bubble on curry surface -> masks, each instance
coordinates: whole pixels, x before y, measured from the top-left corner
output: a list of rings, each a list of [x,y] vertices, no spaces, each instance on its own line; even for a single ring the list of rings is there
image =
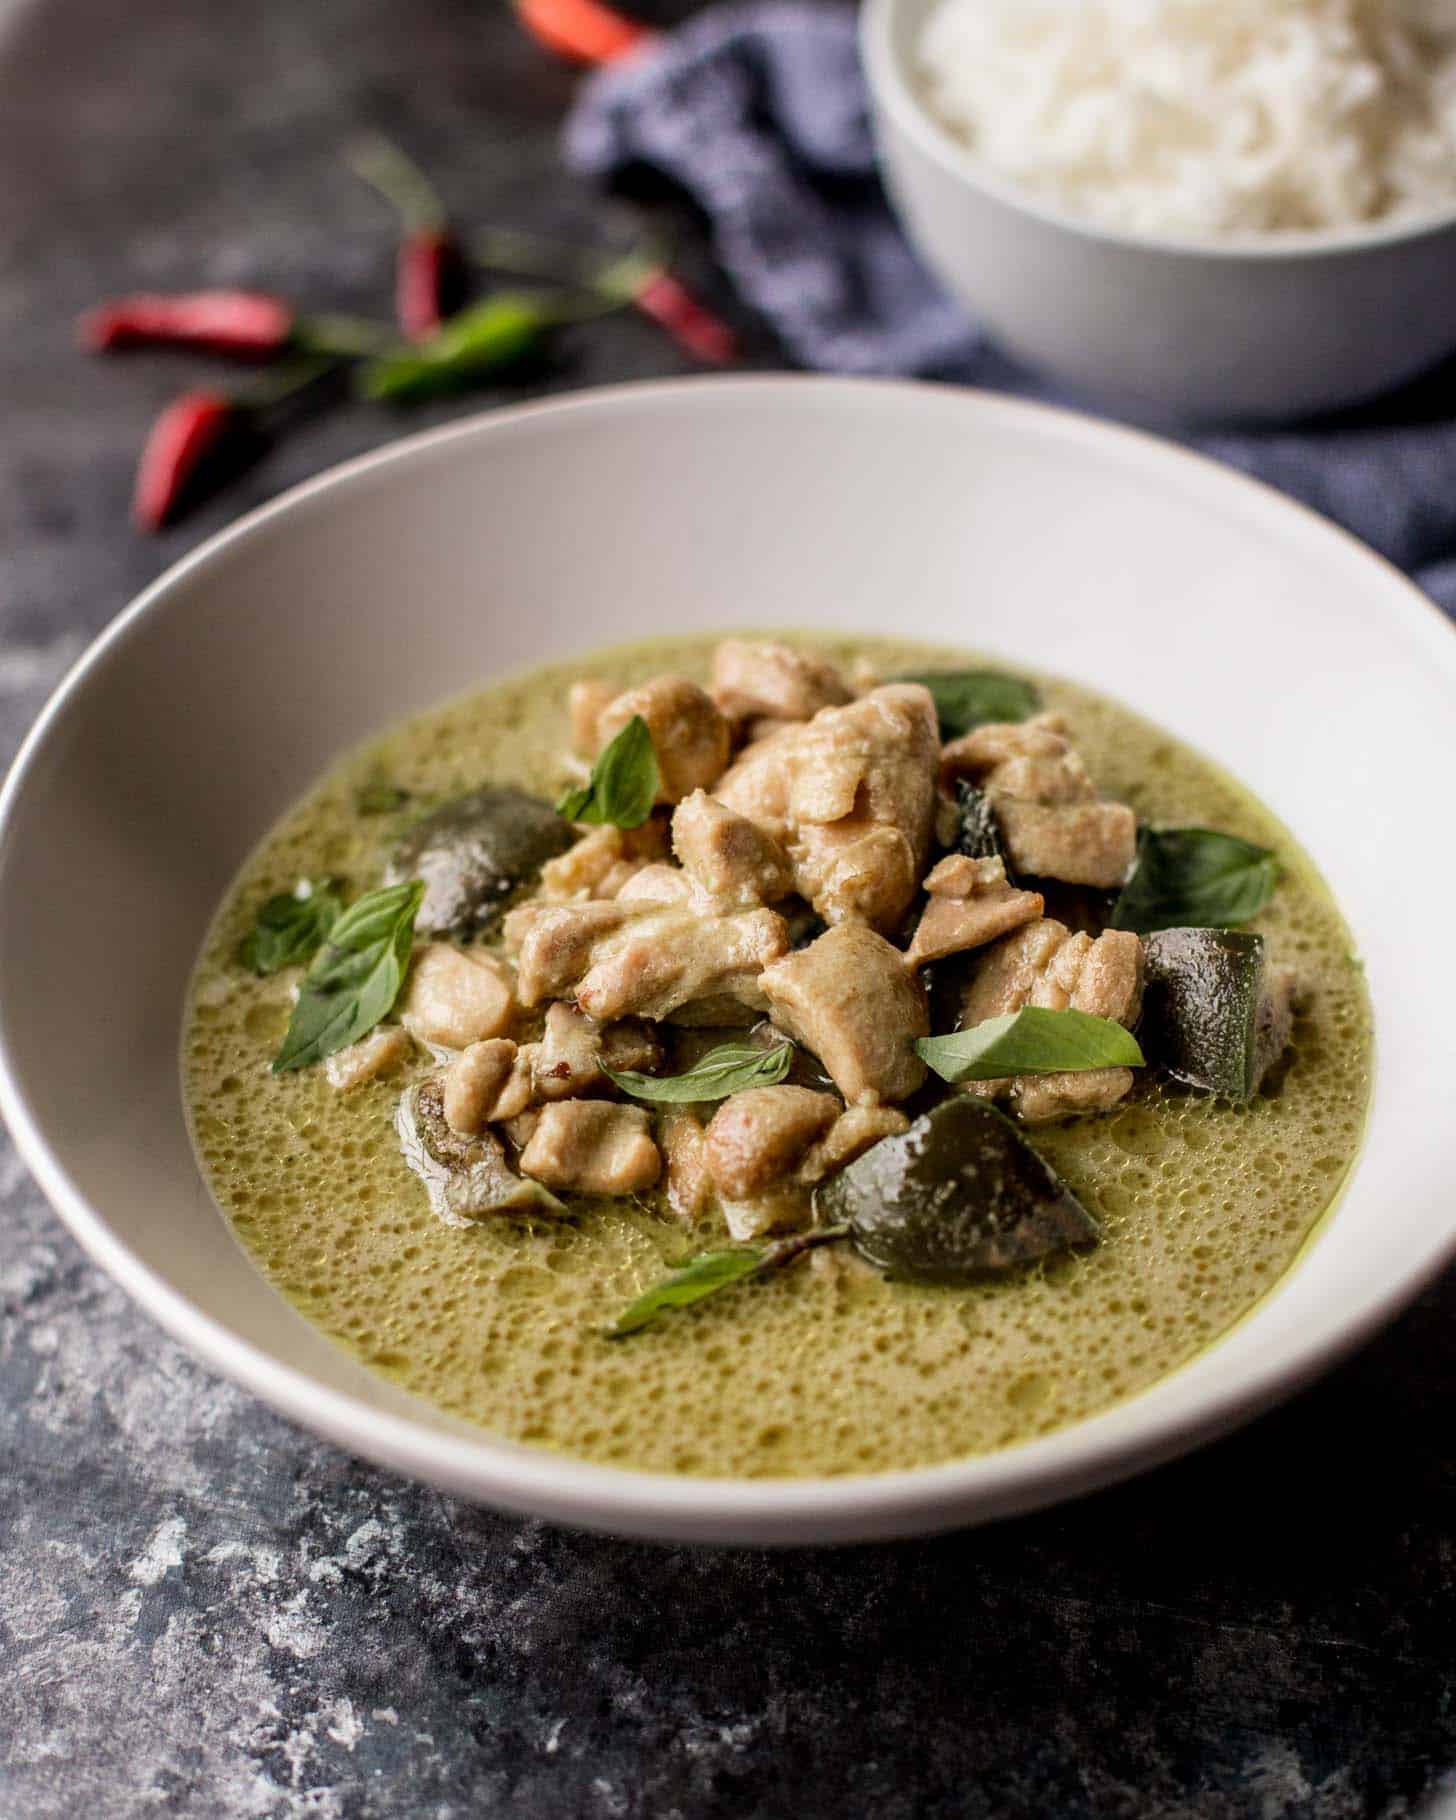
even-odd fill
[[[837,1474],[930,1464],[1044,1434],[1146,1388],[1224,1333],[1286,1271],[1357,1148],[1368,1090],[1368,1011],[1345,928],[1323,887],[1267,812],[1162,731],[1093,696],[1057,682],[1044,687],[1048,705],[1064,711],[1100,788],[1153,820],[1217,826],[1278,849],[1287,869],[1279,894],[1254,925],[1299,964],[1309,1003],[1296,1031],[1296,1055],[1276,1087],[1243,1110],[1176,1088],[1144,1085],[1134,1101],[1103,1118],[1035,1129],[1032,1142],[1106,1223],[1101,1246],[971,1290],[895,1285],[861,1266],[792,1269],[613,1344],[600,1331],[632,1292],[699,1242],[654,1208],[597,1202],[561,1226],[498,1221],[455,1230],[436,1222],[391,1139],[396,1092],[430,1064],[338,1096],[314,1073],[270,1075],[281,992],[234,991],[236,949],[261,899],[336,866],[362,890],[383,860],[386,831],[354,815],[354,789],[385,776],[426,801],[488,780],[551,794],[565,782],[561,704],[570,681],[595,671],[626,684],[663,670],[704,676],[712,640],[638,647],[562,664],[429,713],[347,758],[250,859],[211,934],[182,1050],[199,1149],[217,1196],[262,1271],[328,1334],[409,1390],[496,1433],[631,1467],[714,1475]],[[814,641],[830,656],[865,657],[884,672],[964,661],[963,654],[871,642]]]

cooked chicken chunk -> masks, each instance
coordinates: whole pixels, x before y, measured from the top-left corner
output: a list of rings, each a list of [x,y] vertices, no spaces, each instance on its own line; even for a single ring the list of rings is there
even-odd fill
[[[860,919],[883,931],[893,928],[914,896],[929,848],[936,801],[935,774],[939,744],[935,710],[929,692],[916,684],[886,685],[849,705],[824,709],[805,725],[793,725],[748,747],[724,776],[714,794],[721,803],[754,822],[784,845],[794,869],[795,888],[828,923]]]
[[[1019,890],[1007,883],[1004,864],[999,858],[974,859],[955,853],[941,860],[924,881],[929,898],[905,958],[913,968],[979,946],[1041,916],[1045,902],[1040,894]]]
[[[516,1044],[509,1039],[499,1038],[472,1044],[452,1063],[444,1078],[443,1095],[443,1115],[451,1130],[461,1136],[471,1136],[479,1132],[497,1114],[497,1106],[515,1071],[518,1052]]]
[[[853,1106],[843,1111],[821,1139],[806,1152],[797,1172],[799,1182],[812,1185],[845,1166],[885,1137],[898,1134],[908,1129],[910,1121],[904,1113],[889,1107]]]
[[[547,862],[541,870],[541,897],[553,901],[573,901],[583,899],[613,900],[630,879],[652,863],[665,859],[668,849],[666,824],[655,816],[638,828],[624,831],[613,826],[596,827],[558,857]]]
[[[759,983],[770,1004],[773,1021],[816,1054],[849,1105],[901,1100],[921,1085],[927,1071],[912,1046],[915,1039],[929,1034],[926,994],[898,949],[862,924],[844,923],[764,970]]]
[[[672,844],[680,863],[702,894],[723,906],[748,907],[774,903],[793,891],[793,873],[786,853],[771,833],[699,790],[680,802],[672,819]]]
[[[681,867],[665,863],[655,863],[645,866],[632,876],[617,892],[617,901],[624,903],[670,903],[687,901],[694,896],[693,880]]]
[[[665,1167],[665,1186],[668,1203],[679,1219],[690,1225],[715,1199],[714,1184],[708,1168],[706,1133],[698,1118],[684,1106],[670,1106],[660,1116],[657,1136]]]
[[[603,1068],[649,1072],[662,1062],[663,1048],[649,1027],[636,1018],[602,1025],[567,1002],[557,1001],[548,1008],[543,1037],[533,1054],[533,1075],[536,1098],[543,1101],[580,1097],[603,1090],[608,1084]]]
[[[433,943],[415,951],[400,1006],[400,1020],[415,1038],[425,1044],[461,1049],[480,1041],[505,1035],[510,1029],[517,1005],[509,971],[481,951],[466,951],[444,943]]]
[[[388,1073],[402,1062],[412,1047],[410,1033],[399,1027],[378,1028],[369,1035],[328,1057],[325,1063],[325,1075],[331,1087],[342,1092]]]
[[[824,660],[776,642],[725,640],[715,650],[709,689],[723,714],[731,721],[769,720],[796,721],[809,719],[822,708],[847,703],[852,696],[835,667]]]
[[[568,696],[571,748],[578,756],[588,760],[594,758],[601,743],[598,730],[602,715],[616,694],[611,685],[599,679],[583,679],[571,685]]]
[[[674,804],[697,789],[712,787],[728,763],[731,742],[728,723],[709,696],[687,678],[662,675],[615,697],[597,716],[597,748],[612,739],[635,715],[641,715],[650,731],[660,771],[658,802]]]
[[[707,1166],[715,1187],[725,1200],[745,1201],[761,1194],[792,1176],[805,1153],[833,1124],[841,1111],[835,1096],[788,1084],[746,1089],[722,1101],[706,1130]]]
[[[1143,970],[1142,941],[1132,932],[1108,930],[1096,938],[1072,932],[1055,919],[1044,919],[1003,938],[987,954],[965,994],[961,1020],[962,1028],[1033,1005],[1048,1009],[1074,1009],[1133,1026],[1141,1006]],[[1019,1115],[1031,1122],[1110,1107],[1130,1090],[1134,1078],[1129,1068],[1113,1068],[970,1083],[967,1090],[993,1098],[1009,1095]]]
[[[566,996],[590,964],[593,945],[643,913],[639,906],[597,901],[555,905],[535,901],[523,904],[508,914],[504,924],[505,947],[517,960],[517,991],[524,1006],[534,1006],[549,998]]]
[[[589,969],[576,981],[577,1004],[603,1023],[634,1014],[660,1021],[696,1000],[726,996],[756,1010],[767,1007],[758,983],[762,969],[788,952],[787,934],[782,918],[767,908],[721,915],[698,915],[688,907],[654,908],[594,945]]]
[[[522,1173],[552,1188],[604,1195],[628,1194],[653,1187],[661,1171],[661,1158],[648,1130],[647,1114],[640,1109],[604,1101],[576,1099],[544,1106],[519,1160]]]
[[[946,745],[941,758],[942,781],[948,785],[965,776],[985,790],[995,809],[1006,851],[1016,872],[1106,889],[1122,885],[1131,869],[1136,847],[1136,817],[1128,805],[1099,801],[1094,783],[1066,736],[1065,722],[1060,715],[1044,714],[1022,723],[989,723]]]

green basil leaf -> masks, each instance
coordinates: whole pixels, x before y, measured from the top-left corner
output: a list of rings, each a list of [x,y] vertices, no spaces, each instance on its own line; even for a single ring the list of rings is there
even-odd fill
[[[655,1102],[696,1102],[721,1099],[747,1088],[779,1084],[789,1072],[796,1046],[787,1040],[770,1049],[747,1045],[724,1044],[708,1053],[696,1066],[677,1076],[657,1077],[634,1071],[615,1071],[604,1067],[604,1071],[621,1090],[636,1099]]]
[[[955,1083],[996,1079],[1014,1075],[1083,1071],[1112,1066],[1143,1066],[1145,1057],[1131,1032],[1114,1021],[1071,1009],[1055,1010],[1027,1006],[1018,1012],[984,1021],[965,1031],[915,1041],[916,1052],[945,1080]]]
[[[952,740],[987,722],[1022,722],[1040,708],[1040,695],[1034,686],[1023,679],[993,671],[963,670],[908,673],[890,680],[921,684],[929,690],[935,702],[942,741]]]
[[[391,1011],[401,988],[409,962],[415,917],[426,890],[422,881],[415,880],[369,892],[339,916],[306,974],[281,1047],[271,1067],[276,1074],[312,1065],[364,1036]]]
[[[398,810],[410,800],[410,791],[380,780],[363,785],[355,791],[355,811],[364,816],[387,814]]]
[[[758,1248],[720,1250],[701,1254],[688,1260],[626,1307],[607,1331],[608,1337],[620,1339],[648,1325],[665,1311],[692,1306],[732,1284],[758,1273],[763,1267],[763,1254]]]
[[[1142,829],[1133,873],[1113,906],[1109,926],[1144,933],[1175,927],[1231,927],[1248,921],[1269,902],[1276,888],[1281,870],[1272,851],[1227,834],[1204,828]]]
[[[314,883],[303,880],[294,892],[279,894],[267,900],[261,908],[254,927],[240,945],[239,957],[243,965],[262,977],[309,960],[331,930],[342,909],[342,902],[329,879]]]
[[[565,792],[556,806],[557,814],[569,821],[593,824],[611,824],[625,829],[636,828],[648,819],[654,804],[660,780],[659,768],[649,729],[643,717],[635,714],[598,755],[587,785]]]
[[[606,1332],[608,1338],[622,1338],[645,1327],[666,1311],[692,1306],[723,1289],[785,1265],[818,1246],[840,1241],[850,1235],[848,1223],[838,1223],[788,1235],[760,1248],[725,1249],[701,1254],[688,1260],[630,1304]]]

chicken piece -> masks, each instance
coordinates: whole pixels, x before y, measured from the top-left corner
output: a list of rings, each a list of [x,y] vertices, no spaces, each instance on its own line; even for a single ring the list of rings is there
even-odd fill
[[[922,1084],[927,1068],[913,1050],[913,1041],[930,1033],[926,994],[898,949],[861,923],[843,923],[763,971],[759,983],[769,1002],[774,1023],[817,1055],[848,1105],[871,1105],[905,1098]]]
[[[472,1044],[462,1052],[446,1073],[443,1088],[443,1115],[451,1130],[458,1135],[468,1137],[478,1133],[495,1117],[497,1104],[515,1072],[517,1045],[509,1039],[498,1038]]]
[[[433,943],[415,950],[400,1008],[400,1021],[421,1044],[462,1050],[473,1043],[505,1035],[510,1030],[517,1006],[509,970],[481,951],[466,951],[444,943]]]
[[[604,1101],[576,1099],[544,1106],[518,1162],[523,1173],[549,1187],[600,1195],[624,1195],[652,1188],[661,1173],[661,1156],[648,1131],[648,1118],[644,1110]]]
[[[798,1181],[812,1186],[851,1162],[883,1138],[898,1134],[908,1129],[910,1121],[904,1113],[889,1107],[854,1106],[844,1110],[821,1139],[806,1152],[798,1168]]]
[[[657,677],[615,697],[597,717],[597,746],[603,746],[638,714],[645,720],[651,736],[659,768],[658,803],[674,804],[697,789],[709,787],[718,779],[729,761],[731,745],[729,725],[707,693],[686,678],[670,675]]]
[[[770,1235],[804,1227],[812,1221],[812,1198],[810,1190],[796,1182],[786,1182],[746,1201],[722,1201],[721,1211],[731,1238],[740,1243],[753,1242]]]
[[[577,901],[583,899],[613,900],[628,881],[651,863],[663,860],[668,852],[667,828],[663,820],[653,817],[636,829],[622,830],[612,826],[594,828],[564,853],[542,866],[540,897],[552,901]]]
[[[672,819],[672,842],[675,855],[700,892],[723,907],[750,907],[777,902],[793,890],[793,875],[789,860],[779,842],[766,830],[699,790],[680,802]]]
[[[657,1139],[664,1160],[666,1196],[669,1206],[679,1219],[690,1225],[711,1205],[715,1197],[714,1183],[708,1168],[706,1133],[696,1116],[684,1106],[670,1106],[659,1117]]]
[[[550,998],[566,996],[590,963],[593,945],[643,913],[637,905],[593,901],[556,905],[536,901],[524,904],[507,914],[504,925],[505,947],[517,960],[517,990],[522,1004],[529,1008]]]
[[[985,791],[994,809],[1008,856],[1016,872],[1104,889],[1121,886],[1131,870],[1136,848],[1136,818],[1130,806],[1098,800],[1094,781],[1066,736],[1066,723],[1060,715],[1042,714],[1022,723],[987,723],[945,746],[941,758],[941,783],[949,789],[959,778],[969,778]]]
[[[1057,806],[1047,806],[993,794],[992,799],[1008,857],[1018,872],[1108,890],[1120,887],[1130,874],[1136,851],[1136,817],[1131,807],[1111,801]]]
[[[806,652],[772,641],[725,640],[716,647],[712,663],[710,692],[723,714],[733,723],[755,720],[806,721],[824,707],[843,704],[851,700],[851,692],[833,665]]]
[[[389,1073],[403,1061],[412,1047],[410,1035],[405,1029],[391,1026],[377,1029],[364,1038],[329,1056],[325,1062],[325,1075],[331,1087],[342,1092]]]
[[[824,709],[806,724],[790,726],[746,749],[713,792],[721,803],[756,823],[784,845],[794,870],[794,885],[827,923],[862,920],[881,930],[893,929],[912,900],[928,853],[936,802],[935,777],[939,746],[936,713],[929,692],[917,684],[885,685],[848,705]]]
[[[600,679],[582,679],[571,685],[568,694],[568,708],[571,748],[579,757],[590,760],[595,756],[601,743],[598,730],[601,716],[616,694],[611,685]]]
[[[643,914],[593,945],[588,968],[575,983],[575,995],[580,1008],[603,1023],[634,1014],[660,1021],[697,999],[726,996],[754,1009],[767,1008],[757,981],[762,970],[789,950],[784,920],[771,910],[763,909],[702,916],[689,907],[661,907],[645,907]]]
[[[1045,904],[1041,894],[1015,889],[1006,880],[1004,863],[998,858],[975,859],[956,853],[942,859],[924,881],[929,896],[905,959],[912,968],[979,946],[1041,916]]]
[[[659,904],[689,901],[694,895],[693,880],[680,867],[665,863],[655,863],[644,867],[625,882],[616,895],[620,903],[653,903]]]
[[[1073,934],[1056,919],[1043,919],[1003,938],[989,951],[964,995],[961,1029],[1032,1005],[1052,1010],[1070,1008],[1133,1026],[1142,1005],[1143,957],[1141,939],[1131,932],[1108,930],[1094,939],[1084,932]],[[967,1084],[966,1090],[989,1098],[1010,1097],[1017,1113],[1030,1123],[1081,1112],[1105,1110],[1130,1092],[1134,1077],[1128,1068],[1113,1068],[1008,1078]]]
[[[581,1097],[602,1091],[610,1085],[603,1069],[650,1071],[660,1065],[664,1055],[661,1044],[648,1027],[635,1018],[603,1026],[567,1002],[555,1002],[547,1010],[544,1035],[532,1058],[535,1096],[541,1102]]]
[[[706,1130],[707,1167],[715,1187],[726,1201],[749,1201],[792,1176],[806,1152],[833,1124],[841,1111],[835,1096],[787,1084],[746,1089],[728,1097],[719,1106]]]

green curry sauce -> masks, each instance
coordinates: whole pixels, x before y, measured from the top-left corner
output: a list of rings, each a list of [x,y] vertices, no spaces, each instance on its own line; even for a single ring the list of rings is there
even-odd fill
[[[1277,849],[1284,872],[1276,897],[1252,925],[1300,972],[1302,1007],[1289,1057],[1247,1109],[1145,1080],[1113,1114],[1031,1131],[1031,1140],[1104,1223],[1100,1246],[973,1289],[916,1287],[889,1281],[835,1249],[615,1343],[602,1332],[624,1304],[687,1253],[723,1239],[710,1227],[689,1236],[655,1199],[574,1202],[569,1221],[484,1220],[463,1231],[438,1223],[397,1149],[392,1113],[408,1073],[337,1095],[319,1067],[276,1077],[267,1068],[287,1022],[292,974],[259,980],[238,965],[237,950],[263,899],[305,877],[336,876],[355,894],[377,883],[387,849],[419,805],[489,781],[518,784],[553,799],[564,783],[564,698],[570,681],[594,673],[626,685],[667,669],[704,678],[713,640],[636,645],[544,668],[418,717],[350,756],[280,823],[243,869],[206,940],[187,1017],[183,1064],[197,1147],[216,1197],[262,1272],[306,1317],[364,1361],[423,1398],[496,1434],[634,1468],[733,1476],[840,1474],[920,1466],[1005,1446],[1064,1425],[1138,1392],[1206,1348],[1278,1281],[1336,1194],[1358,1147],[1370,1084],[1371,1040],[1367,996],[1343,921],[1313,868],[1274,818],[1208,762],[1116,704],[1059,681],[1043,685],[1103,790],[1153,821],[1214,826]],[[966,662],[964,654],[884,642],[815,641],[832,658],[869,661],[881,674]],[[410,790],[412,803],[390,814],[360,814],[358,791],[381,780]]]

